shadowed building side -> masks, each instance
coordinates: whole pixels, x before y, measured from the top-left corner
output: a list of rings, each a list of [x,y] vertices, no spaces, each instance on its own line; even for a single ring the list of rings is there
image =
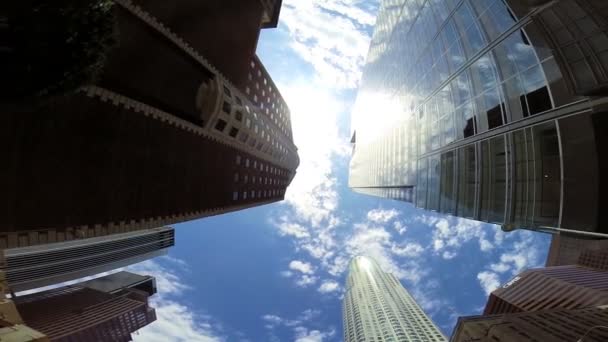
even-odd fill
[[[117,1],[115,8],[123,43],[109,55],[108,64],[97,85],[87,87],[75,95],[54,102],[36,111],[13,111],[0,116],[0,142],[7,150],[5,167],[0,170],[2,188],[6,190],[0,201],[0,246],[9,248],[102,236],[150,228],[233,211],[282,200],[287,186],[293,178],[299,161],[291,133],[288,108],[277,115],[254,104],[230,82],[190,43],[145,10],[129,1]],[[274,102],[264,104],[272,108],[283,101],[275,91]]]

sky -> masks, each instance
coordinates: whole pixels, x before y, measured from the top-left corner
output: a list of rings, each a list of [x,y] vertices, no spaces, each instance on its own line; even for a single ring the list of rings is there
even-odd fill
[[[167,255],[129,267],[131,271],[156,276],[159,293],[150,299],[158,315],[157,321],[135,333],[135,341],[282,341],[317,342],[342,341],[341,305],[348,262],[354,255],[367,255],[376,259],[384,270],[394,273],[445,335],[450,336],[458,316],[480,314],[490,292],[526,268],[543,266],[549,243],[549,236],[523,231],[504,233],[496,226],[420,210],[407,203],[357,194],[348,189],[348,166],[350,155],[350,117],[370,41],[378,5],[377,1],[339,0],[284,0],[278,28],[262,30],[257,52],[290,107],[295,142],[298,147],[301,163],[284,201],[233,213],[197,220],[176,225],[176,244]]]

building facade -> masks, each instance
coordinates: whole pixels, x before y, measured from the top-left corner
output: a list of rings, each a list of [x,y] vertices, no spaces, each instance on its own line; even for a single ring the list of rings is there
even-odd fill
[[[0,268],[5,274],[10,290],[16,292],[37,288],[82,278],[126,266],[158,256],[165,255],[170,247],[175,244],[174,228],[164,227],[98,237],[38,245],[26,247],[1,250],[2,262]]]
[[[34,109],[18,109],[3,114],[0,120],[0,141],[8,153],[0,171],[0,186],[4,189],[0,204],[0,246],[12,248],[60,241],[64,236],[95,237],[141,230],[233,211],[282,200],[299,162],[292,136],[288,109],[270,77],[254,54],[260,28],[275,26],[281,2],[272,0],[182,1],[173,2],[116,0],[114,8],[121,43],[108,54],[106,64],[98,81],[75,94]],[[245,94],[246,87],[259,90],[260,94]],[[252,63],[256,65],[255,74],[261,81],[253,80]]]
[[[350,263],[346,286],[346,292],[342,303],[344,338],[344,342],[401,341],[446,341],[445,338],[394,275],[382,271],[380,267],[373,259],[362,256],[356,256]]]
[[[557,309],[575,309],[603,305],[608,305],[608,272],[577,265],[566,265],[527,270],[521,273],[505,284],[491,293],[483,314],[487,315]]]
[[[17,308],[26,325],[44,334],[52,341],[132,341],[130,334],[156,320],[155,310],[148,306],[148,297],[152,294],[125,283],[123,288],[110,292],[88,287],[84,284],[79,284],[59,288],[15,298]],[[98,278],[100,282],[104,278]]]
[[[597,306],[587,308],[568,310],[564,309],[548,310],[497,315],[460,317],[449,342],[469,342],[473,341],[484,342],[530,342],[541,341],[564,342],[582,341],[587,342],[600,342],[608,340],[608,330],[597,326],[605,326],[608,321],[608,306]]]
[[[606,83],[608,40],[605,2],[590,0],[564,1],[485,0],[412,1],[405,0],[385,0],[380,8],[353,116],[353,154],[350,167],[349,186],[356,192],[411,202],[417,207],[462,217],[514,227],[549,226],[606,233],[608,228],[600,222],[600,213],[605,207],[602,195],[605,191],[601,176],[606,173],[605,150],[607,131]]]
[[[596,240],[580,239],[564,235],[553,235],[551,242],[549,252],[547,257],[546,266],[552,266],[571,265],[576,264],[597,269],[608,270],[608,240]]]

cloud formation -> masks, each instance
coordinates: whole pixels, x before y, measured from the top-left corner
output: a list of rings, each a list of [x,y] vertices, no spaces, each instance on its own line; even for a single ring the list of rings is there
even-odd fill
[[[150,298],[150,305],[156,309],[157,320],[151,324],[141,329],[133,335],[134,341],[151,342],[179,341],[210,342],[225,342],[217,328],[220,324],[207,315],[195,311],[184,302],[182,295],[191,289],[179,276],[178,271],[188,272],[187,264],[179,259],[168,257],[162,257],[152,260],[148,260],[130,267],[126,269],[135,273],[150,275],[156,278],[158,292]]]
[[[336,0],[311,0],[307,1],[293,0],[288,0],[283,3],[280,28],[285,28],[288,32],[291,39],[289,45],[303,59],[312,65],[315,71],[315,81],[325,85],[340,89],[356,88],[360,78],[362,69],[370,43],[370,32],[375,22],[375,6],[365,6],[360,1]]]

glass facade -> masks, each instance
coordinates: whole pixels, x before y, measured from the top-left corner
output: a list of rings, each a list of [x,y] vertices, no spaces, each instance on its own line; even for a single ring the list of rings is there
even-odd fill
[[[355,256],[350,263],[346,286],[347,290],[342,303],[344,332],[344,342],[399,342],[403,341],[430,342],[446,342],[445,338],[395,276],[389,273],[384,272],[373,259],[363,256]]]
[[[543,24],[535,22],[533,14],[554,9],[551,5],[514,13],[511,0],[385,0],[380,8],[353,116],[353,156],[351,162],[349,184],[355,191],[407,201],[421,208],[494,223],[512,223],[522,226],[549,225],[556,226],[562,224],[565,173],[580,178],[573,165],[564,165],[563,117],[583,113],[576,105],[589,109],[589,99],[567,90],[568,81],[561,71],[561,55],[552,53]],[[598,134],[597,121],[588,127],[572,129],[577,134]],[[594,222],[579,229],[594,230],[598,222]],[[581,115],[577,120],[594,121],[592,117]],[[409,189],[390,195],[388,189]],[[598,203],[588,202],[596,209]],[[595,163],[596,153],[589,162]]]

